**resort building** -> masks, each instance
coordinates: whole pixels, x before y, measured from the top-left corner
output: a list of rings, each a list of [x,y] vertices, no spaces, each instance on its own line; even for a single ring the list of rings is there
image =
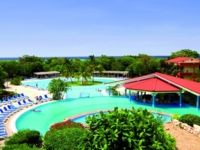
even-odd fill
[[[176,57],[178,58],[171,59],[166,61],[166,63],[173,63],[179,67],[180,68],[178,74],[177,72],[177,77],[178,77],[191,80],[195,80],[197,73],[200,69],[200,60],[195,58],[187,57]]]
[[[171,103],[170,93],[177,93],[179,96],[179,106],[182,107],[182,93],[184,93],[184,91],[191,93],[196,96],[196,109],[199,110],[200,89],[200,85],[198,82],[192,81],[187,80],[172,76],[164,74],[157,72],[154,73],[138,77],[128,79],[124,80],[116,81],[104,84],[109,87],[108,88],[109,95],[111,95],[111,86],[122,85],[125,89],[125,93],[128,93],[128,96],[131,101],[132,97],[131,99],[132,93],[132,91],[137,91],[137,96],[132,99],[135,100],[139,100],[137,101],[143,100],[145,103],[144,99],[146,99],[146,92],[150,93],[150,98],[149,96],[148,101],[152,104],[153,108],[156,104],[158,104],[160,100],[157,100],[157,95],[160,94],[164,93],[168,93],[169,95],[168,99],[166,103]]]

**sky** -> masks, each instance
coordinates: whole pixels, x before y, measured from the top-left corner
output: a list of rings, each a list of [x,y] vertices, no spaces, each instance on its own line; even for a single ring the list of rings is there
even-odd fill
[[[0,57],[20,57],[24,55],[33,55],[41,57],[83,56],[93,55],[98,56],[104,55],[111,56],[119,56],[145,54],[152,56],[169,55],[173,52],[183,49],[189,49],[194,50],[200,53],[200,0],[195,0],[191,1],[187,0],[0,0]]]

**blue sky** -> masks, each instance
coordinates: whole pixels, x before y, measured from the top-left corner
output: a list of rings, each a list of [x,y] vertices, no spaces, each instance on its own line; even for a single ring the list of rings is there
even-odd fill
[[[195,50],[200,53],[200,0],[195,0],[191,1],[187,0],[31,0],[2,0],[0,3],[0,57],[19,57],[25,55],[34,55],[42,57],[63,56],[86,56],[93,55],[97,56],[104,55],[110,56],[133,55],[143,54],[154,55],[169,55],[173,52],[182,49],[190,49]]]

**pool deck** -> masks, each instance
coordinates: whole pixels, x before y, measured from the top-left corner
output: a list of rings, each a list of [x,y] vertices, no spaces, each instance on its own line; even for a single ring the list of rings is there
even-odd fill
[[[35,97],[41,95],[47,94],[51,97],[52,96],[47,93],[49,92],[47,91],[43,91],[29,87],[27,87],[20,85],[19,86],[11,85],[9,82],[5,84],[9,86],[5,88],[7,89],[5,90],[9,91],[13,91],[13,92],[17,91],[17,93],[23,93],[27,96],[29,96],[29,97],[32,101],[36,102],[36,101]],[[33,109],[34,107],[48,103],[49,102],[45,102],[41,103],[35,104],[34,105],[27,107],[25,107],[12,115],[5,121],[5,125],[6,131],[9,136],[13,135],[13,133],[17,132],[17,130],[15,124],[17,118],[26,111],[29,110]],[[2,144],[4,140],[3,139],[1,143],[0,141],[0,144]],[[51,102],[53,101],[48,101]]]

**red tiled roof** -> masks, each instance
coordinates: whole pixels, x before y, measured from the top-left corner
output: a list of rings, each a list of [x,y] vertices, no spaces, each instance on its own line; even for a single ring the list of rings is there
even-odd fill
[[[179,92],[180,90],[180,89],[162,80],[155,77],[154,78],[144,79],[146,80],[137,81],[129,83],[124,84],[124,87],[128,89],[140,90],[144,91],[159,92]]]
[[[124,84],[127,88],[131,89],[139,90],[144,91],[155,90],[159,91],[159,87],[161,92],[163,89],[164,91],[168,91],[172,90],[173,92],[171,85],[172,86],[175,88],[178,88],[183,89],[190,92],[200,96],[200,83],[193,81],[184,79],[177,77],[172,76],[156,72],[151,74],[133,78],[128,79],[124,80],[107,83],[104,85],[109,85]],[[153,88],[152,86],[155,82],[156,83],[158,84]],[[158,79],[157,82],[155,80],[155,78]],[[137,83],[141,83],[139,84],[136,86]],[[132,88],[131,88],[131,84],[133,85]],[[154,79],[154,80],[150,80],[150,79]],[[165,82],[166,84],[162,83]],[[169,86],[170,84],[171,86]]]
[[[158,78],[162,79],[161,78],[166,81],[166,80],[170,82],[170,83],[174,85],[178,85],[178,86],[189,90],[193,92],[195,92],[195,93],[200,95],[200,83],[194,81],[183,79],[181,78],[168,75],[156,72],[155,74]]]
[[[176,57],[178,58],[174,58],[166,61],[164,62],[170,63],[170,62],[174,63],[178,63],[186,60],[191,59],[191,57]]]

